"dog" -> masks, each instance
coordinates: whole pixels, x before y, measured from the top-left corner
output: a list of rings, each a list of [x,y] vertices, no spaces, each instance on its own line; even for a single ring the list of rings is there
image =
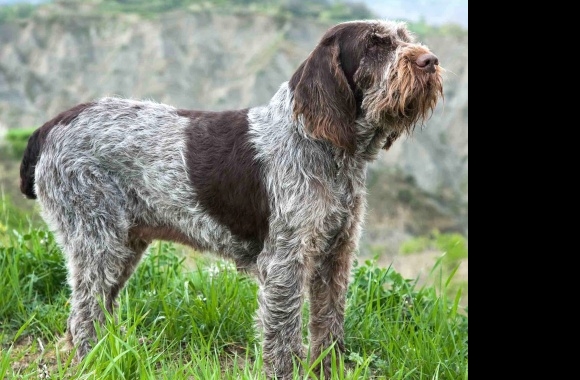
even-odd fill
[[[424,45],[417,42],[404,23],[384,20],[362,20],[337,24],[329,29],[287,82],[283,82],[267,105],[238,110],[216,112],[180,109],[154,102],[108,97],[77,105],[45,123],[31,135],[20,166],[21,190],[26,197],[38,200],[43,218],[53,233],[66,258],[72,305],[65,334],[81,360],[90,350],[96,336],[94,322],[104,322],[104,313],[99,301],[112,313],[117,295],[132,274],[150,243],[155,239],[178,242],[202,251],[211,251],[233,261],[239,270],[254,274],[259,282],[257,328],[262,338],[264,364],[270,377],[291,378],[294,360],[306,357],[302,337],[302,308],[305,297],[309,297],[309,339],[312,358],[331,346],[343,353],[345,301],[352,261],[358,243],[365,211],[365,177],[368,164],[402,135],[412,133],[418,125],[423,127],[443,95],[442,72],[438,58]],[[328,357],[320,364],[328,379],[331,370]]]

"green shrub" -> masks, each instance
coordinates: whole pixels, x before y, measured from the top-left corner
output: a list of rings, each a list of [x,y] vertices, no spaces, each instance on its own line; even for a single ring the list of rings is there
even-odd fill
[[[28,142],[30,135],[34,132],[36,128],[17,128],[13,129],[9,129],[5,137],[7,145],[7,150],[10,157],[17,159],[21,159]]]
[[[437,230],[433,230],[429,236],[419,236],[408,240],[401,244],[400,249],[400,253],[404,254],[417,253],[431,249],[440,251],[445,253],[444,260],[446,263],[453,264],[460,260],[468,257],[468,248],[467,239],[462,235],[458,233],[441,233]]]
[[[36,7],[35,5],[23,2],[23,3],[12,4],[8,5],[0,5],[0,23],[20,19],[26,18],[30,17],[33,13]]]
[[[3,193],[3,189],[0,188],[0,243],[8,241],[10,238],[8,234],[14,230],[22,230],[32,222],[28,211],[18,207],[11,201],[11,196]],[[38,215],[33,215],[34,222],[39,218]]]
[[[458,233],[440,233],[437,231],[433,232],[436,248],[446,253],[445,257],[447,261],[455,262],[468,257],[468,252],[467,241],[464,236]]]
[[[419,237],[414,237],[402,243],[399,249],[401,254],[410,254],[422,252],[426,251],[431,248],[432,248],[433,244],[432,243],[432,239],[428,236],[417,236]]]

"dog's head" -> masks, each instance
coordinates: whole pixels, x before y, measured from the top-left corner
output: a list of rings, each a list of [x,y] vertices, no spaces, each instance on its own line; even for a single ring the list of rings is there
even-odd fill
[[[361,119],[374,127],[387,130],[389,138],[385,144],[385,149],[402,133],[412,131],[416,125],[429,118],[438,101],[443,95],[441,72],[438,59],[426,46],[416,43],[404,23],[380,21],[357,21],[338,24],[327,31],[319,43],[293,75],[289,83],[294,95],[294,118],[302,117],[306,131],[314,138],[327,140],[351,153],[356,152],[356,120]]]

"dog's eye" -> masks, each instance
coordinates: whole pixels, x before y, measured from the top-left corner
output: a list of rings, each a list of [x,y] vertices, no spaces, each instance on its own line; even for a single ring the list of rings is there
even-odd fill
[[[393,43],[392,36],[388,34],[384,33],[373,33],[372,36],[372,40],[374,44],[384,47],[389,48],[393,46]]]

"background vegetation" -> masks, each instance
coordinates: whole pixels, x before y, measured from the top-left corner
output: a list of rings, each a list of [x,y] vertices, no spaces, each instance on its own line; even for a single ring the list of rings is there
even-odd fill
[[[160,13],[178,10],[183,11],[219,10],[221,12],[262,12],[283,18],[297,17],[328,22],[339,22],[351,20],[377,18],[377,15],[362,2],[356,1],[333,0],[233,0],[94,0],[54,0],[39,4],[20,3],[0,6],[0,23],[10,21],[20,20],[32,17],[39,7],[49,8],[52,3],[71,8],[82,6],[91,6],[94,12],[105,13],[133,13],[148,17],[153,17]],[[420,37],[439,35],[446,35],[463,36],[468,32],[459,25],[451,23],[435,26],[429,24],[423,20],[408,22],[410,29]]]

